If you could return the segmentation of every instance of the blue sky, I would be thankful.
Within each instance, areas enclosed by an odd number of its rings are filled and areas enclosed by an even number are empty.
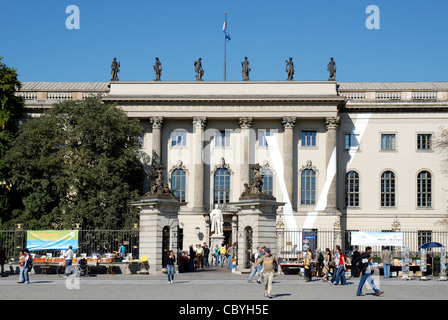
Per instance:
[[[337,80],[346,82],[359,81],[448,81],[448,0],[423,1],[407,0],[346,0],[342,1],[318,0],[279,0],[273,1],[197,0],[129,0],[125,1],[107,0],[0,0],[0,54],[8,65],[17,68],[20,81],[110,81],[110,65],[115,55],[121,63],[120,80],[154,80],[154,58],[159,57],[163,65],[162,81],[195,81],[193,61],[201,56],[205,71],[204,80],[223,81],[224,47],[224,35],[222,31],[224,12],[228,12],[228,23],[231,40],[227,44],[227,81],[241,81],[241,63],[247,55],[251,65],[251,81],[286,80],[285,60],[293,56],[295,67],[295,80],[328,80],[326,66],[333,55],[338,67]],[[80,30],[66,29],[66,8],[70,5],[77,5],[80,11]],[[376,5],[380,10],[380,30],[366,29],[366,7]]]

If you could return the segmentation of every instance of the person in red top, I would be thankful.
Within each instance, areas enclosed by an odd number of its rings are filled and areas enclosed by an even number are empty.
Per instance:
[[[339,260],[337,272],[336,277],[336,281],[335,285],[337,285],[339,284],[339,280],[341,280],[341,285],[346,285],[346,276],[345,278],[346,266],[345,256],[340,248],[339,250],[338,248],[339,256]]]

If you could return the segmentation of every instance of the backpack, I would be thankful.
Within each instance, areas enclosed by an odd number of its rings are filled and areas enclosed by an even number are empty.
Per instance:
[[[255,255],[253,252],[250,256],[250,261],[254,263],[255,263]]]
[[[28,259],[26,262],[26,266],[24,267],[29,267],[31,269],[33,266],[33,259],[29,254]]]
[[[273,262],[274,271],[277,273],[278,271],[278,264],[276,260]]]

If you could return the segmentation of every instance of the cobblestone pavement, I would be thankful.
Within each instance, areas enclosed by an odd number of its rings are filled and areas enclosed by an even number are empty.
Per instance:
[[[94,300],[187,300],[191,301],[210,300],[229,300],[233,301],[256,300],[268,300],[264,296],[263,284],[248,283],[249,274],[237,274],[218,267],[213,267],[190,273],[176,273],[174,284],[168,284],[166,274],[154,275],[97,275],[79,278],[79,282],[64,279],[52,274],[46,275],[30,275],[31,284],[18,284],[19,275],[11,275],[7,277],[0,278],[0,300],[19,300],[23,299],[42,300]],[[317,279],[307,283],[300,276],[279,274],[275,276],[272,293],[274,298],[269,301],[284,300],[405,300],[411,299],[428,300],[448,299],[448,282],[437,281],[437,277],[424,281],[415,280],[405,281],[398,278],[385,279],[381,277],[375,281],[384,294],[378,298],[365,286],[363,292],[365,297],[357,297],[356,294],[359,278],[348,279],[345,286],[335,286]]]

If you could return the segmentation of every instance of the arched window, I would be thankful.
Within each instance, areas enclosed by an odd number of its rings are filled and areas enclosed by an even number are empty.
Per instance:
[[[315,204],[316,192],[316,174],[314,170],[310,169],[306,169],[302,171],[301,176],[301,205],[313,205]]]
[[[359,207],[359,200],[360,196],[359,195],[360,191],[359,180],[359,174],[355,171],[350,171],[346,173],[345,178],[345,206],[348,207]]]
[[[427,171],[422,171],[418,174],[417,179],[417,206],[421,208],[427,208],[432,206],[432,188],[431,173]]]
[[[171,177],[171,189],[172,189],[175,196],[179,201],[184,202],[186,198],[186,172],[181,169],[177,169],[172,172]]]
[[[214,174],[214,203],[228,203],[229,201],[230,189],[230,174],[228,170],[223,168],[221,168],[216,170]]]
[[[269,195],[273,195],[273,174],[271,170],[269,169],[264,169],[262,170],[263,178],[263,184],[262,191],[267,193]]]
[[[395,175],[392,171],[385,171],[381,176],[381,207],[395,207],[395,194],[396,190]]]

